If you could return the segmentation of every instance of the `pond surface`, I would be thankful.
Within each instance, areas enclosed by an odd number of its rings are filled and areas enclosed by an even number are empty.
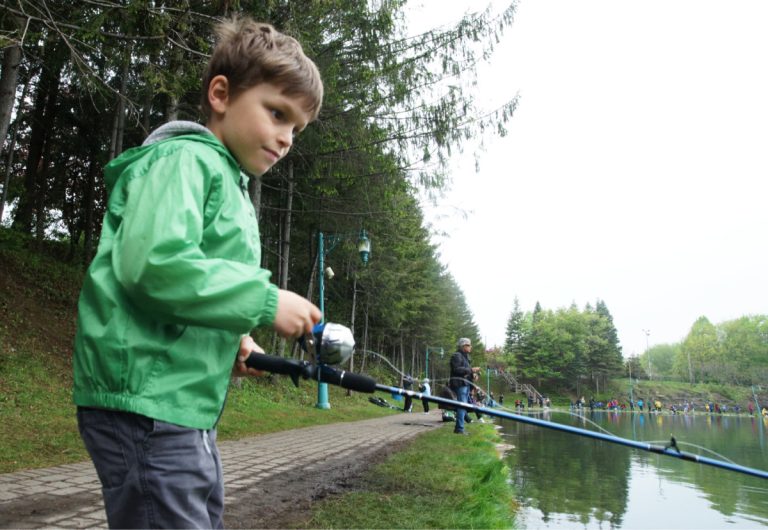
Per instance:
[[[507,444],[514,446],[506,456],[521,507],[518,513],[518,525],[523,528],[634,529],[638,528],[721,529],[768,528],[768,480],[570,434],[496,418]],[[682,415],[595,411],[586,410],[578,415],[554,411],[541,413],[540,418],[591,430],[600,430],[592,422],[614,435],[630,439],[666,445],[673,435],[682,451],[720,459],[727,458],[738,464],[768,471],[768,422],[759,417],[716,415]],[[716,452],[719,456],[686,444],[695,444]]]

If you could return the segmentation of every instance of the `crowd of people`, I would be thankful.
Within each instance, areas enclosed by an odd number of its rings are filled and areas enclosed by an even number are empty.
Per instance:
[[[697,412],[701,412],[713,414],[737,414],[746,413],[753,416],[757,409],[751,400],[744,409],[738,404],[728,404],[711,401],[697,403],[687,400],[675,403],[671,402],[665,403],[659,398],[646,400],[642,398],[635,400],[620,401],[616,398],[606,401],[600,401],[590,398],[588,405],[589,410],[632,411],[655,413],[668,412],[672,414],[691,414]],[[571,410],[577,410],[586,408],[584,396],[570,402]],[[768,406],[763,406],[759,412],[764,416],[768,416]]]

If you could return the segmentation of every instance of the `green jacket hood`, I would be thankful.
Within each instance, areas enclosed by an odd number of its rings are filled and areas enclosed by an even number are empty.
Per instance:
[[[127,150],[110,162],[104,169],[104,180],[108,194],[112,193],[119,177],[127,167],[144,155],[150,145],[173,138],[183,137],[209,145],[228,158],[235,160],[228,150],[208,128],[195,122],[179,120],[166,123],[152,132],[141,145]]]

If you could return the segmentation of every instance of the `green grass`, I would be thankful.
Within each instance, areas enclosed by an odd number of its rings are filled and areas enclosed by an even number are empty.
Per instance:
[[[0,420],[3,426],[3,433],[0,439],[0,473],[79,461],[89,458],[78,435],[69,382],[71,378],[52,355],[47,362],[44,357],[31,355],[26,351],[11,350],[0,337],[0,348],[5,352],[0,359]]]
[[[312,517],[297,524],[295,528],[514,528],[515,503],[511,487],[508,483],[508,471],[496,453],[495,445],[500,439],[491,425],[473,425],[470,436],[455,436],[450,428],[442,428],[421,435],[405,449],[369,471],[357,491],[325,499],[314,505]]]

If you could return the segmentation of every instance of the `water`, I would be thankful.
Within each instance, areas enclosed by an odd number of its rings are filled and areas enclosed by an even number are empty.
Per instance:
[[[646,452],[606,442],[496,418],[506,442],[514,447],[506,456],[520,504],[518,523],[525,528],[632,529],[668,528],[681,529],[768,528],[768,480]],[[765,470],[768,466],[768,421],[746,416],[699,415],[695,416],[639,413],[585,412],[580,417],[551,411],[541,418],[598,431],[590,420],[611,433],[624,438],[666,444],[674,434],[682,451],[720,459],[727,458],[738,464]],[[717,452],[720,457],[684,443],[701,445]]]

